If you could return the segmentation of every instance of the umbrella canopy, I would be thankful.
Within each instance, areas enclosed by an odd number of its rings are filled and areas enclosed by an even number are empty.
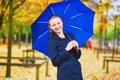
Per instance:
[[[69,0],[71,1],[66,1],[54,3],[50,4],[43,12],[33,23],[31,26],[32,36],[32,49],[36,50],[43,53],[47,56],[49,57],[48,49],[48,45],[47,42],[49,37],[50,31],[48,27],[48,20],[50,16],[55,15],[60,16],[62,18],[63,22],[63,26],[64,26],[63,28],[65,32],[69,32],[73,33],[73,34],[78,42],[79,46],[79,47],[83,45],[93,34],[93,25],[94,15],[94,11],[93,11],[87,7],[81,2],[78,0]]]

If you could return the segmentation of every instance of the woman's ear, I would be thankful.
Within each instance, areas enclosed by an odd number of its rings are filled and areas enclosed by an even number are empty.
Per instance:
[[[48,25],[49,30],[50,29],[50,25]]]
[[[52,32],[51,28],[50,31],[51,32]]]

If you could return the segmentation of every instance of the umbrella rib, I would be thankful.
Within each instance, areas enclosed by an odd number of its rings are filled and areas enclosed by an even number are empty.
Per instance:
[[[67,11],[71,4],[68,4],[68,5],[65,10],[64,13],[64,15]]]
[[[50,7],[51,11],[52,11],[53,15],[55,15],[54,11],[52,7]]]
[[[69,26],[73,28],[75,28],[81,30],[83,29],[72,25],[64,24],[65,25]]]
[[[83,14],[84,13],[80,13],[78,14],[77,14],[68,18],[69,19],[63,20],[66,21],[72,19]]]
[[[77,29],[81,30],[83,29],[72,25],[64,24],[64,25]],[[89,34],[94,34],[90,32],[89,32]]]
[[[43,33],[43,34],[38,37],[39,38],[40,38],[46,34],[46,33],[50,31],[48,29],[47,31]]]
[[[37,22],[40,23],[46,23],[47,24],[49,22]]]
[[[70,19],[74,18],[83,14],[84,13],[80,13],[80,14],[75,15],[71,17],[70,18]]]

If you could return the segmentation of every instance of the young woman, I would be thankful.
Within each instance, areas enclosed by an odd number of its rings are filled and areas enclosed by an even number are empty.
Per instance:
[[[49,30],[50,28],[51,32],[48,42],[48,47],[50,55],[50,58],[52,62],[53,66],[57,67],[57,80],[83,80],[82,76],[81,65],[78,60],[79,59],[81,55],[81,51],[78,47],[78,43],[77,42],[72,34],[68,32],[64,32],[63,29],[63,24],[62,19],[58,16],[51,16],[48,22]]]

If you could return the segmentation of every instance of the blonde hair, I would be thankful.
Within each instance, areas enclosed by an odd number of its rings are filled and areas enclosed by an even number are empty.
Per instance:
[[[51,25],[49,23],[51,19],[57,18],[61,19],[62,22],[62,18],[56,15],[54,15],[50,16],[50,18],[48,20],[48,25]]]

